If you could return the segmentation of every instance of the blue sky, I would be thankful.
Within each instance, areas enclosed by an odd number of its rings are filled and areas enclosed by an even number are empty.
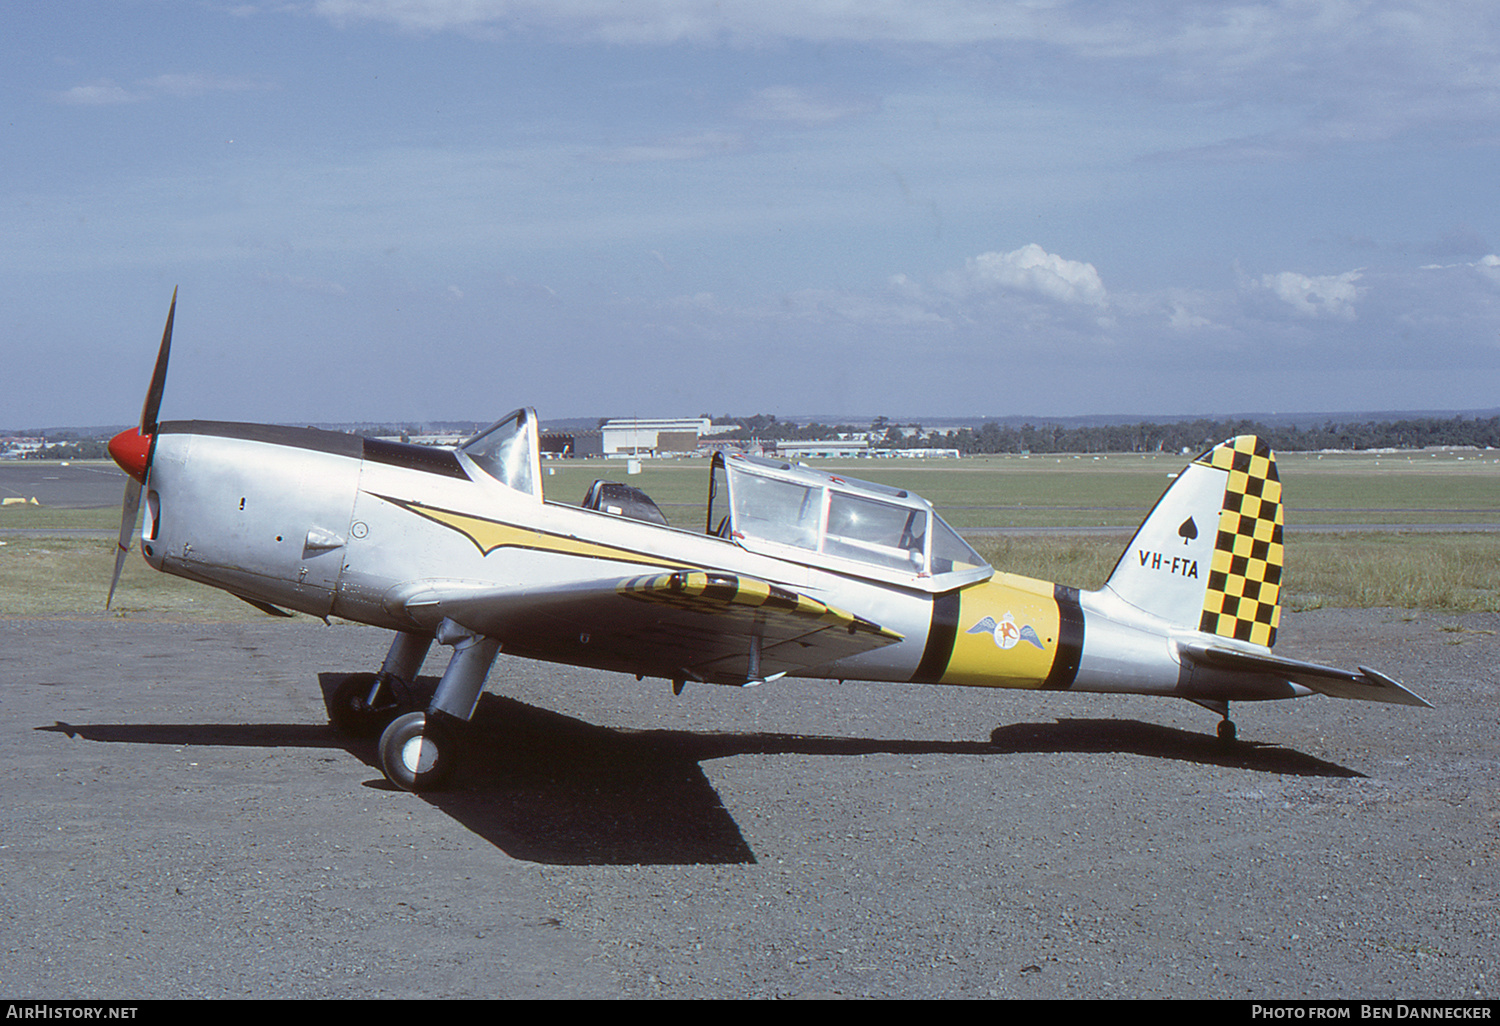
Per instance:
[[[64,3],[7,0],[0,24],[0,427],[127,423],[137,418],[172,287],[182,289],[163,417],[305,422],[494,418],[523,404],[547,417],[777,413],[901,417],[1462,409],[1500,406],[1500,9],[1493,1],[1285,0],[1281,2],[864,0],[122,0]]]

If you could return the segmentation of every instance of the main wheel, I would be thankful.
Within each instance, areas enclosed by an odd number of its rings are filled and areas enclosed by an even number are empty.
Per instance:
[[[453,771],[457,758],[457,744],[451,733],[424,712],[418,711],[400,716],[386,728],[379,741],[379,755],[382,771],[396,787],[415,792],[434,789],[440,786]]]
[[[1226,744],[1234,742],[1237,736],[1237,732],[1235,724],[1226,718],[1220,722],[1217,728],[1217,734],[1220,741]]]
[[[348,676],[334,692],[330,706],[330,721],[337,731],[348,736],[367,737],[380,733],[400,712],[402,699],[401,690],[396,681],[388,679],[382,681],[376,674],[362,673]],[[376,698],[371,701],[372,691]]]

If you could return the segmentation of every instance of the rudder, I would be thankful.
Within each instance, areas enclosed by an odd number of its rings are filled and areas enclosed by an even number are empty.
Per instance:
[[[1280,614],[1279,591],[1284,562],[1283,521],[1281,489],[1273,451],[1257,436],[1239,436],[1203,454],[1215,468],[1229,470],[1205,601],[1199,629],[1206,633],[1248,641],[1270,647],[1274,644]]]
[[[1226,440],[1195,458],[1159,499],[1113,569],[1105,588],[1136,608],[1182,627],[1265,646],[1273,646],[1280,616],[1279,592],[1284,560],[1281,488],[1273,452],[1258,436],[1246,435]]]

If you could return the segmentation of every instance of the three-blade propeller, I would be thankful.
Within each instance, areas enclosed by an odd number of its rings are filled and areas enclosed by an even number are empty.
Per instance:
[[[121,575],[138,516],[141,492],[149,470],[159,411],[167,372],[177,293],[175,288],[153,374],[143,407],[140,428],[123,431],[111,439],[108,448],[113,459],[128,475],[122,505],[122,515],[114,570],[106,605],[108,609]]]

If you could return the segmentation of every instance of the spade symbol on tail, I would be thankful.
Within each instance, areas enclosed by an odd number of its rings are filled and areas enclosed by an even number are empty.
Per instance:
[[[1179,526],[1177,534],[1183,539],[1184,546],[1198,537],[1198,532],[1195,521],[1190,517]]]

